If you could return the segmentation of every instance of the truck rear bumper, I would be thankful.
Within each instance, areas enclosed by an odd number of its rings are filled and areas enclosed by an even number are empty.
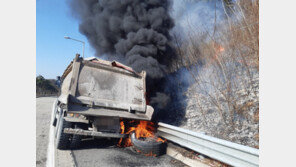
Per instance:
[[[64,133],[69,134],[81,135],[86,136],[102,137],[119,138],[125,138],[129,136],[126,134],[113,133],[101,132],[92,131],[88,130],[76,129],[69,128],[65,128],[64,131]]]
[[[111,109],[97,107],[89,108],[91,107],[86,107],[79,105],[72,105],[74,104],[70,105],[69,104],[68,113],[74,113],[91,116],[97,116],[114,117],[125,118],[129,119],[142,120],[146,120],[150,121],[152,117],[152,115],[154,111],[152,107],[148,105],[147,104],[147,109],[145,113],[135,112],[137,113],[131,113],[126,111],[122,111]]]

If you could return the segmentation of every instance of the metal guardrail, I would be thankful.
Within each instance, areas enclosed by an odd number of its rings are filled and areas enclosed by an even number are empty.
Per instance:
[[[227,141],[191,131],[163,123],[158,123],[159,127],[158,126],[158,131],[159,135],[173,142],[190,149],[222,162],[233,166],[244,167],[259,167],[259,150],[254,148],[249,147]]]

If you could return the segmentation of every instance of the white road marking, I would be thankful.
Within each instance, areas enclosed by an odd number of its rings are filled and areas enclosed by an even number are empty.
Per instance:
[[[53,117],[56,101],[53,104],[51,117],[50,126],[49,135],[49,139],[47,153],[47,158],[46,167],[55,167],[55,153],[54,149],[55,151],[54,142],[54,126],[52,125],[53,121]]]

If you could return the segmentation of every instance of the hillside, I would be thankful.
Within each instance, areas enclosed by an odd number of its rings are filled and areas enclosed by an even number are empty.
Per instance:
[[[193,80],[185,93],[187,98],[185,108],[185,120],[182,121],[182,127],[234,142],[245,145],[258,148],[259,146],[259,34],[259,13],[259,5],[258,1],[241,0],[232,3],[231,12],[226,13],[227,19],[223,22],[216,25],[214,34],[205,33],[196,26],[188,36],[187,40],[177,43],[180,58],[184,63]]]

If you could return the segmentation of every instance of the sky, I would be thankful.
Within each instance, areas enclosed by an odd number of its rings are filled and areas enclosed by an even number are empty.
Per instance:
[[[37,0],[36,3],[36,76],[41,75],[48,79],[53,79],[61,75],[69,64],[74,58],[76,53],[80,53],[82,56],[82,43],[67,39],[64,39],[64,36],[69,36],[73,38],[81,40],[85,42],[85,57],[93,57],[95,54],[95,50],[91,48],[85,36],[79,33],[79,23],[71,14],[69,6],[67,4],[68,0]],[[222,4],[220,0],[215,1],[189,0],[173,0],[174,2],[172,6],[171,15],[174,19],[175,23],[175,29],[186,34],[188,20],[195,25],[202,28],[206,27],[211,29],[213,27],[214,19],[214,6],[216,1],[218,6]],[[217,12],[218,18],[221,18],[221,12]]]
[[[62,75],[63,72],[75,56],[76,53],[80,53],[82,56],[82,43],[67,39],[64,38],[64,36],[69,36],[73,38],[81,40],[85,42],[85,57],[89,57],[94,56],[94,50],[92,49],[87,41],[86,37],[79,33],[79,25],[77,20],[71,16],[70,10],[67,4],[66,0],[37,0],[36,3],[36,76],[41,75],[48,79],[53,79],[57,76]]]

